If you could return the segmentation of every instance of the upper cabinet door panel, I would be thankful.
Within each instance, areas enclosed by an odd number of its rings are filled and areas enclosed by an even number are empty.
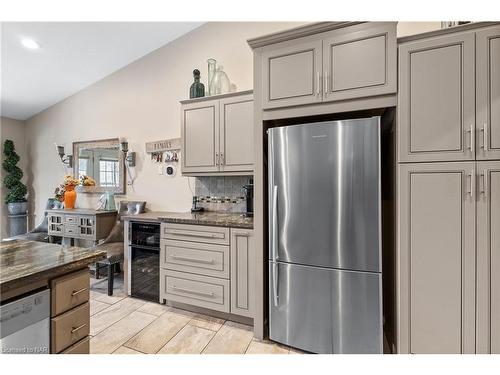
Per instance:
[[[323,40],[323,79],[325,84],[323,88],[324,100],[328,101],[341,100],[395,93],[397,88],[396,82],[397,76],[396,61],[397,57],[396,34],[396,23],[368,23],[334,31],[329,33],[327,38]]]
[[[253,171],[254,148],[253,121],[254,116],[253,95],[246,95],[222,99],[220,103],[221,118],[220,125],[220,171]]]
[[[182,151],[181,155],[182,161],[182,172],[215,172],[219,170],[218,162],[219,136],[219,102],[216,100],[186,105],[182,107],[181,131],[182,135]]]
[[[322,100],[320,91],[322,62],[322,44],[321,40],[310,40],[301,42],[297,40],[292,43],[286,42],[270,46],[268,49],[264,49],[262,54],[263,88],[263,108],[265,109],[320,102]]]
[[[481,160],[488,159],[500,159],[500,26],[485,29],[476,33],[476,74],[477,78],[476,85],[476,93],[477,129],[477,159]]]
[[[422,161],[475,160],[475,79],[474,75],[475,57],[475,34],[470,32],[406,43],[399,47],[399,97],[398,101],[399,111],[399,162]]]

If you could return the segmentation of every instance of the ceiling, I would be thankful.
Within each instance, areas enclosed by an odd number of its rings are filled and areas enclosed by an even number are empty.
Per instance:
[[[21,120],[25,120],[147,54],[203,24],[195,22],[10,22],[1,24],[1,116]],[[21,38],[30,38],[38,42],[41,47],[37,50],[29,50],[21,44]]]

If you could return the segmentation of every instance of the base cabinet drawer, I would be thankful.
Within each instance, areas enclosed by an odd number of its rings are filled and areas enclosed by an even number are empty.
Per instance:
[[[191,225],[167,223],[162,223],[161,228],[162,238],[175,240],[179,240],[197,242],[212,244],[229,245],[230,238],[229,237],[229,228],[221,227],[198,225]]]
[[[89,354],[90,352],[90,337],[87,337],[74,344],[62,352],[61,354]]]
[[[61,315],[51,319],[51,352],[58,353],[76,343],[89,335],[90,321],[90,306],[88,301],[86,303],[67,312]]]
[[[186,272],[214,277],[229,278],[229,247],[222,245],[215,245],[184,241],[165,240],[161,240],[161,250],[160,267],[176,271]]]
[[[89,299],[89,293],[90,283],[89,272],[86,267],[84,270],[60,277],[51,281],[51,316],[54,317],[88,301]]]
[[[161,299],[194,305],[197,306],[224,312],[230,312],[229,297],[229,280],[173,271],[169,270],[161,269],[160,289]]]

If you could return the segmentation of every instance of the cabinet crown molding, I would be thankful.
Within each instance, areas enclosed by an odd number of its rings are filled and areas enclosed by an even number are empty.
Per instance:
[[[364,23],[362,22],[343,21],[341,22],[320,22],[308,24],[287,30],[265,35],[259,37],[248,39],[247,42],[253,50],[254,49],[268,45],[312,35],[328,31]]]

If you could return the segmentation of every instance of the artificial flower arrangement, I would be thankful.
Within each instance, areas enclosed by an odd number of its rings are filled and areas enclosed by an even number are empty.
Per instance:
[[[96,181],[91,177],[86,175],[82,175],[81,177],[80,175],[80,184],[83,186],[94,186],[96,185]]]
[[[74,190],[74,187],[79,185],[80,184],[80,180],[75,178],[74,177],[70,175],[66,175],[64,178],[63,183],[56,187],[54,194],[55,199],[59,200],[60,202],[64,201],[64,196],[65,192],[70,190]]]

